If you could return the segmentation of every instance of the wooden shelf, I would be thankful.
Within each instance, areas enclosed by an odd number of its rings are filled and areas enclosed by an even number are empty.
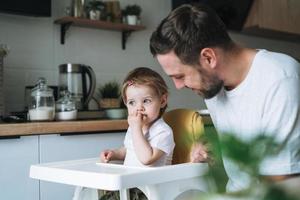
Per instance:
[[[70,26],[74,26],[90,28],[101,29],[116,31],[118,31],[122,33],[122,49],[126,49],[126,43],[127,39],[131,33],[131,32],[135,31],[144,30],[146,26],[138,25],[129,25],[121,23],[116,23],[98,20],[92,20],[83,18],[79,18],[67,16],[55,20],[54,23],[56,24],[60,24],[61,26],[61,44],[65,44],[65,35]]]

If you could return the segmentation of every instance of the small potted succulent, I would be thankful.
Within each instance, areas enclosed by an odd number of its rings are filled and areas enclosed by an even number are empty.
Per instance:
[[[122,13],[126,18],[126,22],[130,25],[137,25],[139,23],[140,15],[142,10],[140,6],[135,4],[131,5],[127,5],[123,11]]]
[[[127,114],[127,110],[124,104],[122,106],[122,101],[120,97],[121,95],[121,89],[119,83],[116,81],[110,81],[99,87],[98,92],[99,92],[100,100],[99,105],[100,103],[100,107],[105,109],[105,113],[108,118],[113,119],[122,119],[126,118]]]
[[[105,10],[105,4],[101,1],[97,0],[93,0],[89,2],[88,1],[88,5],[87,3],[86,9],[88,13],[90,19],[93,20],[99,20],[101,17],[102,12]]]
[[[116,81],[110,81],[102,85],[101,84],[98,90],[100,101],[99,103],[101,108],[119,108],[120,106],[120,84]]]

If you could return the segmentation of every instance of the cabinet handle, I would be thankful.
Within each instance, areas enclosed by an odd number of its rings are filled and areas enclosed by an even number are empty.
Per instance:
[[[13,139],[20,139],[20,136],[0,136],[0,140]]]
[[[84,132],[68,133],[64,133],[58,134],[61,136],[69,136],[84,135],[99,134],[104,134],[113,133],[124,132],[124,130],[114,130],[112,131],[105,131],[89,132]]]

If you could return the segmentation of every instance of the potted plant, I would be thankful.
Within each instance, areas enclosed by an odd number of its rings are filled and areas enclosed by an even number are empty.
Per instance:
[[[101,18],[101,14],[105,9],[105,4],[101,1],[97,0],[93,0],[89,2],[88,3],[86,7],[88,14],[90,19],[95,20],[99,20]]]
[[[221,151],[222,158],[226,158],[230,160],[232,166],[235,165],[249,175],[247,179],[248,187],[243,190],[232,192],[224,193],[223,187],[219,184],[221,177],[219,176],[221,168],[215,165],[214,163],[210,165],[210,169],[207,173],[207,183],[211,187],[216,189],[208,194],[201,193],[201,199],[206,200],[273,200],[277,199],[284,200],[300,200],[299,192],[289,185],[291,183],[287,181],[272,181],[263,176],[260,175],[260,166],[264,159],[270,156],[276,156],[287,143],[286,142],[278,143],[275,137],[265,135],[257,136],[251,139],[246,140],[242,140],[233,134],[229,133],[225,134],[218,135],[218,144]],[[220,151],[217,151],[217,147],[215,145],[210,147],[210,152],[215,155],[220,154]],[[206,134],[203,141],[211,140],[212,134]],[[299,150],[294,153],[300,156],[300,152]],[[292,183],[295,184],[294,180]]]
[[[103,108],[119,108],[120,106],[120,86],[118,82],[116,81],[110,81],[102,85],[101,84],[98,90],[100,99],[100,107]]]
[[[130,25],[137,25],[138,23],[139,18],[140,20],[140,15],[142,10],[140,6],[135,4],[133,5],[127,5],[123,11],[122,14],[123,12],[123,14],[126,18],[127,23]]]

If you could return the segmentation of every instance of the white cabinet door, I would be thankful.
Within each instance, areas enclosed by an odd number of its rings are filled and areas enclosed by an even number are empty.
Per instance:
[[[9,139],[0,138],[0,199],[7,200],[39,200],[39,181],[30,178],[29,173],[30,165],[39,163],[39,158],[38,154],[39,150],[38,141],[38,136],[23,136],[19,138]]]
[[[40,163],[68,160],[81,159],[85,158],[98,157],[101,151],[108,148],[117,148],[124,144],[123,142],[125,135],[124,131],[123,133],[108,133],[73,135],[59,136],[61,135],[40,135]],[[71,200],[72,198],[75,187],[67,185],[56,183],[52,183],[41,181],[40,184],[40,188],[41,200]]]

